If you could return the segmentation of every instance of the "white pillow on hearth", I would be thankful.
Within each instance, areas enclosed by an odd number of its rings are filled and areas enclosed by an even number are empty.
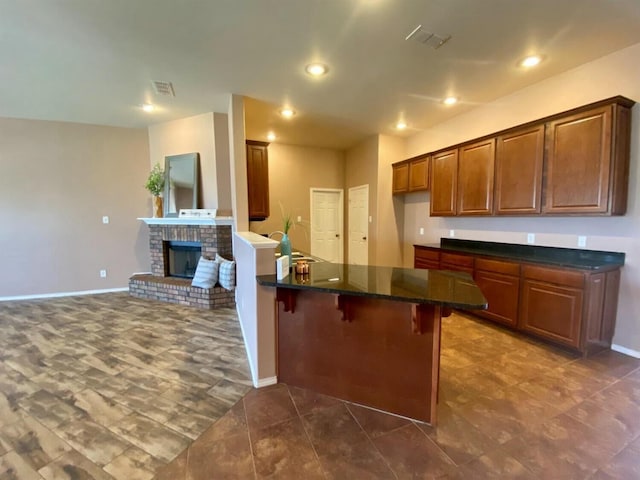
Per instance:
[[[218,281],[219,271],[219,263],[214,260],[211,260],[201,256],[199,260],[193,280],[191,285],[195,287],[206,288],[213,288]]]
[[[216,262],[219,263],[219,276],[218,280],[220,285],[224,288],[228,290],[233,290],[236,285],[236,280],[235,261],[225,259],[218,254],[216,254]]]

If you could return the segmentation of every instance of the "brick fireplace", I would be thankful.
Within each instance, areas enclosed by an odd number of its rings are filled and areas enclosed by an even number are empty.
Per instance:
[[[227,219],[146,218],[142,219],[149,226],[149,234],[151,265],[151,274],[134,274],[129,280],[129,291],[132,296],[174,303],[208,309],[226,306],[235,306],[235,293],[218,286],[208,289],[191,286],[191,279],[173,276],[168,276],[169,242],[187,242],[200,245],[202,257],[215,258],[217,253],[226,258],[232,258],[232,219]]]

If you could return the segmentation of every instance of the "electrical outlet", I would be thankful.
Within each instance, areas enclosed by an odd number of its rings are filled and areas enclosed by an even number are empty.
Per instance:
[[[424,228],[421,227],[419,230],[419,234],[422,235],[424,235]]]
[[[102,269],[101,271],[100,269],[100,277],[102,278],[106,278],[107,276],[107,271],[106,269]]]
[[[527,243],[530,244],[534,244],[535,242],[535,234],[531,233],[528,233],[527,236]]]
[[[302,217],[301,216],[297,216],[297,222],[301,222],[302,221]]]
[[[449,237],[454,237],[455,235],[455,231],[452,229],[450,229],[449,232]]]
[[[109,220],[109,216],[103,216],[102,219],[102,223],[105,224],[109,224],[110,218]]]
[[[578,241],[577,243],[578,247],[586,247],[586,243],[587,239],[586,236],[578,236]]]

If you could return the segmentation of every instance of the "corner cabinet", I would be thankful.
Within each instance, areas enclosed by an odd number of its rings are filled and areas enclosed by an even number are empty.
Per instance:
[[[392,165],[393,178],[392,185],[392,192],[394,195],[420,191],[427,191],[429,188],[429,156],[427,153]]]
[[[268,147],[269,143],[250,140],[246,140],[247,176],[248,200],[249,220],[254,221],[258,221],[265,220],[270,215],[269,202],[269,186],[268,163]]]

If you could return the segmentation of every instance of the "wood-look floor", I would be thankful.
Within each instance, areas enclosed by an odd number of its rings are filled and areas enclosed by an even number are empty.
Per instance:
[[[0,303],[0,479],[152,479],[191,480],[233,478],[313,479],[417,478],[640,479],[640,361],[611,351],[586,360],[457,313],[444,320],[439,424],[433,428],[282,384],[258,390],[250,388],[248,365],[235,310],[207,311],[133,298],[125,293],[43,300]]]

